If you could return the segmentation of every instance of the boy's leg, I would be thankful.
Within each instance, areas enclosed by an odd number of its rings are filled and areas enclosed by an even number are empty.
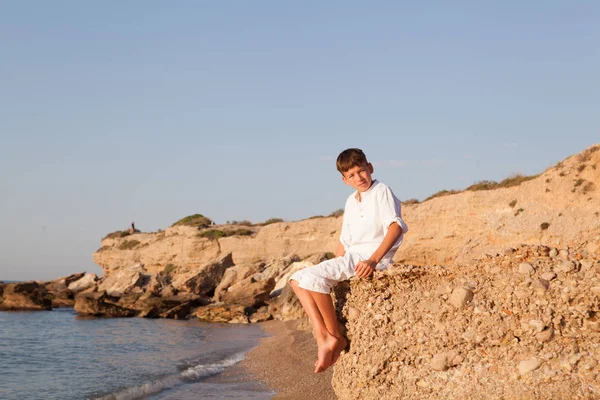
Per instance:
[[[315,365],[315,373],[324,372],[332,363],[334,355],[341,344],[339,337],[340,335],[331,298],[328,294],[313,292],[299,287],[297,282],[292,279],[290,284],[301,303],[314,328],[318,349],[318,359]],[[328,330],[328,323],[330,329],[337,333],[338,337]]]
[[[347,341],[341,333],[332,299],[330,295],[316,292],[309,292],[316,304],[322,316],[328,332],[338,339],[337,345],[333,353],[331,365],[333,365],[337,360],[340,354],[347,346]]]

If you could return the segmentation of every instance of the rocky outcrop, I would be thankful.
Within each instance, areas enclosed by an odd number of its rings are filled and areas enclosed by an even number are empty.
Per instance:
[[[262,262],[257,264],[251,264],[237,265],[226,270],[220,282],[217,286],[215,290],[214,296],[216,301],[220,301],[222,294],[226,292],[228,288],[238,282],[243,280],[248,277],[257,273],[264,268],[265,264],[266,263]]]
[[[600,206],[600,144],[567,159],[532,179],[515,186],[488,190],[467,190],[460,193],[438,197],[416,204],[403,204],[403,216],[411,229],[395,258],[396,262],[418,265],[442,264],[450,266],[468,263],[489,254],[494,254],[509,246],[541,243],[557,247],[583,246],[590,252],[600,252],[600,226],[598,222]],[[236,265],[254,264],[260,262],[270,263],[296,253],[301,259],[320,252],[334,252],[337,246],[342,217],[330,217],[249,227],[255,234],[248,236],[230,236],[212,240],[199,236],[196,228],[177,226],[155,233],[138,233],[122,238],[107,238],[102,241],[102,246],[94,255],[94,261],[104,269],[106,277],[120,268],[141,263],[150,274],[160,273],[169,264],[179,270],[193,270],[230,252]],[[221,225],[212,228],[225,230],[239,228],[235,226]],[[398,197],[404,196],[400,188],[396,188]]]
[[[0,302],[0,311],[43,310],[52,310],[52,301],[46,288],[38,282],[31,281],[22,283],[12,283],[0,285],[0,291],[2,295]]]
[[[149,275],[145,274],[145,270],[140,264],[127,268],[121,269],[106,277],[99,281],[98,287],[97,291],[106,291],[107,294],[111,296],[118,296],[136,291],[140,292],[142,286],[149,280]]]
[[[524,246],[459,267],[400,265],[378,274],[371,280],[353,280],[339,305],[350,343],[349,351],[341,356],[334,368],[333,385],[337,395],[342,399],[451,398],[487,399],[492,398],[516,399],[529,398],[600,398],[600,322],[600,258],[582,249],[555,249],[544,246]]]
[[[68,284],[68,289],[75,295],[79,293],[87,290],[94,287],[98,278],[96,274],[90,273],[85,273],[79,280],[73,281]]]
[[[82,316],[123,317],[163,318],[178,319],[187,319],[194,308],[199,306],[208,304],[211,301],[205,297],[189,295],[162,297],[150,292],[142,294],[138,293],[132,293],[122,296],[111,296],[106,291],[96,292],[84,293],[76,297],[75,306],[75,311]]]
[[[224,302],[231,304],[237,304],[248,307],[258,308],[264,305],[270,298],[270,293],[273,289],[275,285],[275,281],[272,277],[264,280],[257,280],[253,277],[249,277],[231,286],[221,297]]]
[[[301,259],[319,252],[335,251],[339,237],[339,229],[343,218],[317,218],[294,222],[275,223],[265,226],[252,226],[253,235],[223,237],[215,240],[199,236],[199,230],[193,227],[181,226],[168,227],[165,231],[153,233],[138,233],[121,238],[107,237],[102,240],[100,249],[93,254],[94,261],[103,268],[105,276],[110,276],[115,270],[141,263],[149,274],[159,274],[169,265],[178,271],[195,270],[231,252],[235,265],[254,264],[262,261],[271,262],[296,253]],[[220,225],[200,230],[200,233],[211,229],[227,230],[240,228],[239,226]]]
[[[212,295],[222,279],[226,269],[234,265],[231,252],[230,253],[213,262],[210,262],[194,270],[181,272],[172,280],[172,284],[175,289],[200,295]]]

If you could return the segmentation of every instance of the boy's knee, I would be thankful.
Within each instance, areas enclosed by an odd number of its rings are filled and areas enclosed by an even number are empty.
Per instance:
[[[290,286],[294,289],[296,289],[298,286],[298,282],[296,280],[292,279],[290,279],[289,282]]]

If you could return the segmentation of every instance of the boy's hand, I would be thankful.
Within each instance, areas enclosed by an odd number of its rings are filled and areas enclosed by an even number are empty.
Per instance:
[[[374,260],[368,259],[367,260],[361,261],[355,266],[355,272],[357,277],[362,278],[366,277],[372,274],[375,269],[377,264]]]

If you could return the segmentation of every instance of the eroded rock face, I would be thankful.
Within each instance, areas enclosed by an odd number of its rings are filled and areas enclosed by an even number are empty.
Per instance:
[[[83,293],[76,296],[75,309],[78,314],[83,315],[109,317],[133,317],[156,318],[187,319],[191,313],[193,308],[207,304],[211,301],[208,298],[190,294],[186,294],[178,296],[161,297],[151,292],[142,293],[130,293],[123,296],[112,296],[104,292]]]
[[[23,310],[52,310],[52,301],[45,287],[37,282],[31,282],[3,284],[2,293],[2,300],[0,303],[0,311]]]
[[[75,285],[85,277],[85,273],[78,273],[47,282],[38,282],[45,287],[52,302],[52,308],[63,307],[73,307],[74,303],[74,292],[68,286]]]
[[[333,386],[340,399],[386,399],[409,398],[429,399],[450,398],[486,399],[493,398],[515,399],[530,398],[595,398],[600,392],[600,333],[595,327],[600,308],[600,295],[592,289],[600,284],[600,259],[579,249],[563,249],[559,252],[545,246],[522,246],[507,253],[489,257],[459,268],[436,266],[418,267],[410,265],[395,266],[384,272],[378,272],[372,280],[352,280],[350,293],[340,305],[350,341],[349,352],[342,354],[334,368]],[[567,269],[550,255],[560,253],[573,264]],[[542,285],[537,280],[551,273],[556,276]],[[527,274],[523,273],[522,263],[532,265]]]
[[[90,273],[85,273],[80,279],[74,280],[68,283],[68,289],[74,294],[79,293],[94,287],[98,278],[96,274]]]
[[[275,285],[275,280],[272,278],[260,281],[255,281],[253,277],[249,277],[230,287],[227,291],[223,293],[221,297],[223,301],[229,304],[236,304],[251,307],[258,308],[264,305],[270,298],[270,293]]]
[[[285,321],[290,320],[294,320],[304,318],[305,314],[300,302],[289,284],[284,286],[279,295],[270,301],[269,307],[269,311],[276,319]]]
[[[264,268],[265,264],[261,262],[261,263],[238,265],[229,268],[225,270],[223,277],[220,282],[217,286],[215,290],[214,297],[216,301],[220,301],[223,293],[231,286],[241,281],[250,276],[260,272],[262,268]]]
[[[137,265],[130,267],[115,271],[109,276],[102,278],[99,282],[98,291],[106,291],[109,296],[119,296],[132,291],[137,288],[141,288],[149,276],[144,274],[145,272],[144,268],[139,265]]]
[[[227,268],[234,266],[231,252],[217,261],[206,264],[198,269],[177,276],[172,282],[173,287],[178,290],[193,293],[199,295],[212,295],[220,282]]]
[[[118,305],[119,297],[111,296],[105,291],[100,292],[84,293],[77,296],[76,295],[74,309],[79,315],[90,316],[128,317],[133,317],[137,314],[136,310],[123,307]]]

